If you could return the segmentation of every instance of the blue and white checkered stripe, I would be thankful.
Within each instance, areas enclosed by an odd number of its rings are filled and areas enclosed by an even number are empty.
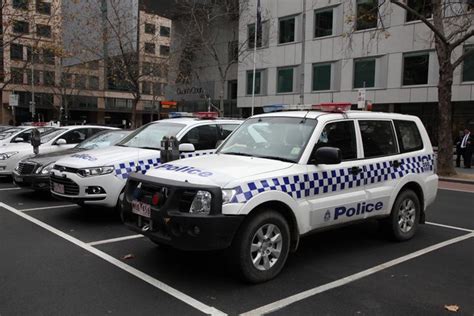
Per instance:
[[[244,203],[260,193],[265,191],[274,190],[285,192],[295,199],[354,188],[363,185],[376,183],[391,180],[402,177],[410,173],[422,173],[434,170],[434,155],[427,155],[425,156],[411,157],[400,160],[401,164],[398,168],[394,168],[389,162],[382,162],[363,166],[363,171],[357,175],[350,174],[351,168],[346,168],[307,174],[302,174],[291,176],[271,178],[250,182],[236,188],[236,194],[231,203]]]
[[[182,159],[186,158],[202,156],[214,154],[217,151],[214,149],[212,150],[206,151],[202,151],[189,153],[181,154],[180,157]]]

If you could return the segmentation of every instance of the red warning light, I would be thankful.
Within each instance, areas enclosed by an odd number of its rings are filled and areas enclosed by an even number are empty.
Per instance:
[[[202,119],[214,119],[218,118],[219,114],[218,112],[196,112],[195,115],[195,117]]]
[[[322,103],[319,105],[314,106],[318,108],[322,111],[327,112],[331,112],[340,113],[348,111],[351,109],[352,104],[347,102],[345,103]]]

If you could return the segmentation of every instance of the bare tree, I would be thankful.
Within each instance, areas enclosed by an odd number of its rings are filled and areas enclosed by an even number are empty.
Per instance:
[[[452,90],[454,70],[469,56],[474,55],[474,49],[459,49],[465,43],[474,36],[474,6],[471,0],[420,0],[416,1],[390,0],[381,0],[374,9],[366,11],[359,15],[355,21],[350,16],[346,18],[347,22],[356,24],[360,21],[369,21],[374,18],[378,20],[379,28],[372,33],[371,39],[378,41],[390,36],[390,30],[384,23],[385,15],[391,14],[390,5],[397,6],[403,9],[415,20],[419,20],[431,30],[439,66],[438,95],[439,124],[438,129],[438,174],[446,176],[456,174],[453,164],[452,111]],[[348,34],[350,39],[352,34]]]

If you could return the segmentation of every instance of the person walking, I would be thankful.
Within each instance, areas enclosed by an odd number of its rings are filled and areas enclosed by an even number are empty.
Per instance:
[[[460,130],[458,136],[455,141],[456,147],[456,167],[459,168],[460,168],[461,157],[463,157],[463,151],[461,148],[461,144],[463,140],[464,136],[464,131],[462,130]]]
[[[464,166],[464,168],[470,168],[471,166],[471,161],[473,150],[474,140],[469,130],[466,128],[464,131],[464,136],[461,143],[460,147],[463,152]]]

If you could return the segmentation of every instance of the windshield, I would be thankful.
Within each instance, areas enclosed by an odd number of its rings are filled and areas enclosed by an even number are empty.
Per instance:
[[[66,129],[57,128],[53,128],[45,131],[40,134],[41,136],[41,143],[43,144],[48,142],[66,131]]]
[[[159,122],[146,125],[132,133],[121,142],[120,142],[119,146],[140,148],[149,149],[161,149],[161,141],[164,136],[170,137],[175,136],[186,126],[182,124],[163,122]]]
[[[219,153],[265,158],[293,162],[297,162],[302,154],[312,134],[317,123],[314,119],[293,118],[283,117],[263,117],[261,118],[253,118],[244,122],[230,137],[220,149]]]
[[[10,137],[24,130],[23,128],[9,128],[11,129],[2,130],[4,131],[0,132],[0,140],[2,140]]]
[[[102,148],[114,145],[121,141],[125,137],[131,133],[128,131],[115,131],[111,132],[109,131],[107,132],[103,132],[99,133],[92,137],[84,141],[77,146],[77,148],[84,149],[93,149]]]

